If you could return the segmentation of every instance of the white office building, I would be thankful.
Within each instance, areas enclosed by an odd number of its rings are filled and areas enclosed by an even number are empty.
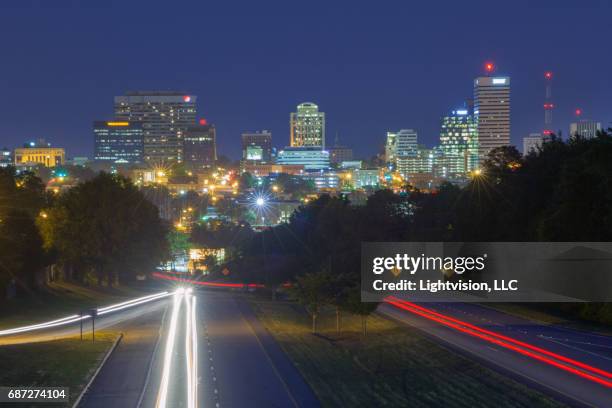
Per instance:
[[[527,136],[523,138],[523,155],[526,156],[532,152],[537,152],[542,145],[544,141],[544,137],[539,133],[532,133]]]
[[[570,124],[570,137],[575,137],[577,134],[587,139],[596,137],[598,132],[602,131],[602,126],[600,122],[598,122],[587,120],[581,120],[581,121]]]
[[[474,80],[474,114],[476,119],[478,143],[478,150],[480,162],[482,162],[487,155],[493,148],[510,145],[510,77],[479,77]]]

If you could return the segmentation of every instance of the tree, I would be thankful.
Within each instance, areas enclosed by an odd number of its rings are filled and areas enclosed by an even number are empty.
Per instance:
[[[49,254],[44,250],[42,240],[35,221],[42,214],[46,215],[42,210],[51,199],[45,192],[44,186],[40,179],[29,173],[17,175],[13,167],[6,168],[0,168],[0,297],[4,295],[6,286],[9,282],[13,282],[25,290],[35,289],[37,285],[36,277],[51,260]]]
[[[0,288],[5,287],[8,282],[12,281],[19,287],[27,290],[34,289],[37,285],[36,275],[48,264],[49,258],[43,248],[43,241],[34,221],[25,211],[12,209],[0,223],[0,237],[10,237],[10,239],[2,239],[2,245],[0,245]]]
[[[317,334],[317,320],[322,306],[329,302],[330,298],[328,290],[331,278],[327,272],[312,272],[296,278],[295,284],[291,287],[290,292],[291,296],[306,308],[312,319],[312,333]]]
[[[134,279],[136,275],[152,269],[168,257],[167,229],[159,219],[158,209],[152,204],[124,177],[105,173],[101,173],[93,179],[78,185],[62,195],[50,210],[48,216],[41,224],[47,245],[58,250],[63,265],[82,269],[74,276],[82,282],[89,271],[93,271],[99,285],[105,280],[110,287],[116,281]]]
[[[360,286],[355,286],[347,290],[346,296],[346,300],[344,303],[344,309],[352,314],[361,316],[362,328],[362,332],[364,336],[367,334],[367,317],[377,309],[379,303],[373,302],[362,302],[361,297]]]

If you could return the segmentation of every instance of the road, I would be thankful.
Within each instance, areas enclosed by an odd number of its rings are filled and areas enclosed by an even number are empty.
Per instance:
[[[108,313],[96,317],[95,322],[95,329],[98,330],[110,327],[128,330],[132,324],[139,324],[138,318],[142,316],[144,312],[148,313],[153,312],[161,313],[169,297],[159,297],[145,303],[137,301],[127,305],[113,307]],[[80,325],[78,321],[74,321],[68,324],[33,330],[29,330],[19,333],[8,335],[0,333],[0,345],[18,344],[49,341],[68,337],[78,335],[80,331]],[[83,320],[83,331],[84,335],[91,336],[91,319],[88,317]],[[106,307],[100,308],[103,311]]]
[[[204,290],[186,294],[179,305],[173,305],[179,309],[173,325],[173,312],[168,311],[162,331],[164,337],[155,355],[141,407],[216,407],[315,407],[320,404],[297,370],[270,336],[259,324],[249,307],[239,299],[226,292],[222,293]],[[186,340],[193,335],[193,326],[196,330],[197,350]],[[190,296],[196,299],[193,317],[189,312]],[[197,388],[195,400],[190,401],[188,397],[192,388]],[[190,379],[189,371],[196,360],[194,379]],[[164,375],[166,371],[171,374],[166,387]],[[171,358],[167,358],[168,344],[172,347]],[[190,327],[191,318],[197,323]]]
[[[380,306],[379,313],[419,329],[427,334],[434,340],[459,352],[521,380],[534,384],[539,388],[550,392],[573,405],[600,407],[609,406],[612,399],[612,388],[560,367],[575,367],[574,365],[547,354],[495,337],[466,326],[463,322],[574,360],[607,372],[612,372],[612,338],[607,336],[536,323],[532,321],[509,315],[481,305],[460,303],[436,303],[418,304],[423,309],[418,309],[411,306],[402,308],[402,302],[395,305],[385,303]],[[576,371],[592,376],[600,381],[611,380],[604,375],[579,367]]]

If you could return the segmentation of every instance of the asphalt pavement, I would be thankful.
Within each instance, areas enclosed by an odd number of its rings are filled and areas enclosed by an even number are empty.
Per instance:
[[[202,290],[193,293],[196,298],[197,364],[197,407],[242,407],[254,408],[263,407],[318,407],[319,403],[312,391],[272,337],[257,320],[249,305],[235,297],[231,293]],[[187,375],[189,356],[189,347],[185,339],[189,332],[187,325],[187,308],[184,302],[180,309],[176,323],[167,396],[163,405],[174,408],[190,407],[187,397],[190,382]],[[171,311],[168,311],[162,331],[163,337],[153,362],[151,375],[147,383],[142,407],[154,407],[160,405],[160,392],[163,386],[164,367],[167,362],[165,354],[172,329]]]

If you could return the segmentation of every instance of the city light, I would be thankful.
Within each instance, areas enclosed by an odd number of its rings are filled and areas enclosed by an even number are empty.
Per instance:
[[[264,198],[260,197],[259,197],[257,198],[256,199],[256,205],[260,207],[261,207],[265,205],[265,201]]]

